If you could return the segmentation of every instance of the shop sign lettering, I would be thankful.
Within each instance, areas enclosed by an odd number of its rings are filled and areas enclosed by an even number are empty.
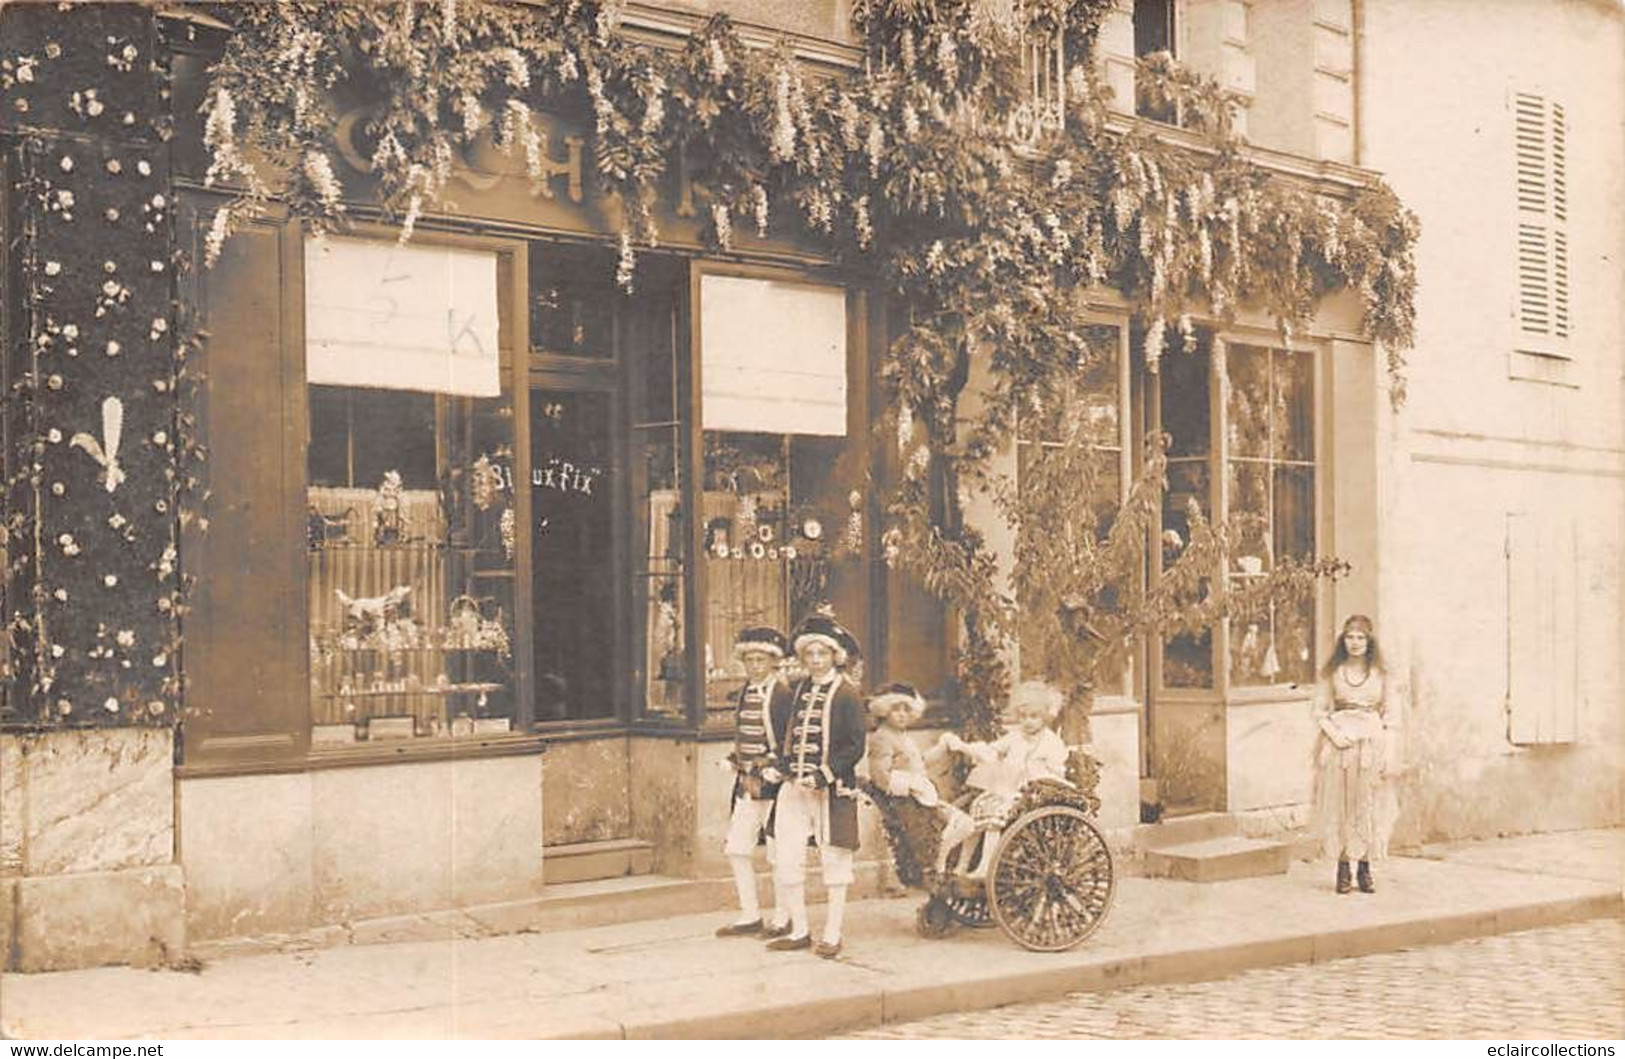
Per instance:
[[[553,181],[564,177],[567,196],[573,204],[583,202],[583,137],[569,134],[562,137],[566,153],[563,159],[553,158],[551,150],[551,131],[540,115],[532,114],[530,119],[540,141],[542,178],[532,183],[531,196],[552,200],[555,196]],[[475,191],[487,191],[493,188],[510,172],[522,168],[522,163],[498,150],[487,133],[474,145],[457,149],[453,178]],[[373,170],[370,148],[359,143],[360,132],[378,112],[382,104],[352,109],[341,116],[335,127],[335,140],[340,156],[356,172],[367,173]]]
[[[602,468],[576,463],[564,457],[548,457],[541,465],[532,469],[531,477],[533,487],[588,496],[595,496],[594,488],[603,472]]]

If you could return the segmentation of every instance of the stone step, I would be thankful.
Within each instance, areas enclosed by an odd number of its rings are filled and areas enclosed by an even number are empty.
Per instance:
[[[1179,844],[1146,851],[1144,867],[1145,875],[1197,882],[1212,882],[1287,873],[1293,853],[1292,843],[1245,838],[1232,835]]]
[[[652,843],[631,838],[591,842],[548,846],[543,848],[543,880],[546,885],[574,883],[650,874],[652,868]]]
[[[1158,823],[1136,826],[1134,834],[1134,843],[1139,848],[1147,851],[1237,835],[1238,823],[1232,814],[1220,812],[1202,812],[1175,817],[1166,817]]]

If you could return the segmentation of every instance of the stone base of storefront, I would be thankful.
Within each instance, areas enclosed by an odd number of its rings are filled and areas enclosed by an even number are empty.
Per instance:
[[[12,970],[49,971],[119,963],[154,965],[180,959],[186,947],[184,875],[175,858],[173,740],[169,730],[119,729],[0,734],[0,965]]]
[[[266,933],[295,933],[322,925],[530,898],[542,888],[542,755],[526,755],[319,769],[290,773],[181,779],[177,795],[180,860],[186,872],[188,931],[200,940]]]

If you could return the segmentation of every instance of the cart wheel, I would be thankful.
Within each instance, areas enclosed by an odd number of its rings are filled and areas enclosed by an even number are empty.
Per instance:
[[[1047,806],[1023,815],[1003,833],[989,870],[988,903],[1000,927],[1023,947],[1038,951],[1060,951],[1074,947],[1097,928],[1110,907],[1115,887],[1112,857],[1104,838],[1083,812],[1069,806]]]
[[[918,908],[916,916],[916,927],[918,935],[928,938],[939,938],[945,936],[952,927],[954,918],[947,903],[939,897],[933,896]]]

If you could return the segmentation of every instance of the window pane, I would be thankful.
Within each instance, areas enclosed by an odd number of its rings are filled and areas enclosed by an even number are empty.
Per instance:
[[[1269,351],[1250,346],[1232,345],[1225,351],[1229,380],[1227,410],[1228,417],[1227,438],[1230,457],[1265,457],[1271,453],[1271,430],[1274,417],[1270,381],[1271,358]]]
[[[1278,604],[1275,613],[1275,645],[1277,657],[1281,668],[1274,678],[1278,682],[1284,682],[1307,686],[1315,681],[1315,666],[1313,654],[1315,638],[1314,595],[1311,591],[1303,597]]]
[[[764,624],[784,632],[820,605],[832,605],[850,628],[863,601],[855,560],[861,545],[861,516],[855,521],[841,465],[845,439],[706,431],[704,435],[704,489],[702,497],[706,599],[705,650],[708,708],[726,708],[743,680],[743,671],[730,649],[740,628]]]
[[[684,568],[687,529],[680,498],[679,450],[675,426],[634,431],[633,468],[642,516],[637,525],[634,556],[644,614],[635,661],[640,667],[644,705],[650,714],[677,717],[684,716],[685,643]]]
[[[1236,546],[1228,581],[1233,591],[1256,586],[1280,558],[1311,558],[1315,551],[1315,486],[1312,415],[1313,359],[1310,355],[1233,346],[1230,351],[1230,392],[1227,431],[1231,452],[1249,457],[1231,462],[1227,484],[1231,529]],[[1231,682],[1238,687],[1312,682],[1314,590],[1305,593],[1238,604],[1229,622]]]
[[[1289,461],[1312,462],[1314,458],[1313,403],[1313,373],[1314,359],[1312,354],[1278,351],[1274,354],[1275,418],[1272,454],[1275,458]]]
[[[1141,56],[1157,51],[1172,51],[1174,47],[1173,25],[1174,11],[1174,0],[1135,0],[1132,14],[1136,55]]]
[[[1188,506],[1193,500],[1204,513],[1211,513],[1208,465],[1204,460],[1181,460],[1170,462],[1168,489],[1164,497],[1162,558],[1164,569],[1177,560],[1190,540]],[[1163,684],[1167,687],[1204,688],[1213,687],[1212,639],[1209,630],[1194,636],[1182,634],[1168,638],[1164,647]]]
[[[367,389],[351,391],[351,419],[353,426],[350,436],[353,472],[351,485],[376,486],[389,471],[398,471],[406,488],[432,490],[437,482],[436,396],[430,394]]]
[[[1275,473],[1274,544],[1277,555],[1305,558],[1313,555],[1316,547],[1314,526],[1315,520],[1315,476],[1313,467],[1295,466],[1277,466]]]
[[[1209,359],[1206,351],[1189,354],[1171,349],[1161,360],[1159,369],[1161,377],[1161,424],[1163,432],[1171,436],[1169,452],[1171,457],[1206,455],[1210,450]]]
[[[1270,474],[1270,464],[1263,461],[1229,461],[1228,499],[1233,546],[1232,572],[1242,575],[1259,575],[1272,566]]]
[[[613,284],[613,260],[605,251],[595,248],[573,248],[531,244],[529,272],[530,338],[532,347],[544,353],[591,358],[613,357],[613,319],[616,302],[622,297]]]
[[[321,746],[398,739],[446,738],[511,731],[515,724],[513,625],[512,417],[505,398],[479,399],[369,388],[312,387],[308,533],[313,743]]]
[[[614,716],[614,685],[617,669],[615,606],[616,569],[612,523],[612,401],[607,393],[562,391],[533,388],[530,394],[534,671],[538,720],[571,720]]]
[[[350,390],[312,385],[309,389],[308,480],[312,485],[347,486],[351,484],[349,437]]]
[[[1197,635],[1179,634],[1168,638],[1164,645],[1163,686],[1170,688],[1208,689],[1213,687],[1212,637],[1210,631],[1205,630]]]

